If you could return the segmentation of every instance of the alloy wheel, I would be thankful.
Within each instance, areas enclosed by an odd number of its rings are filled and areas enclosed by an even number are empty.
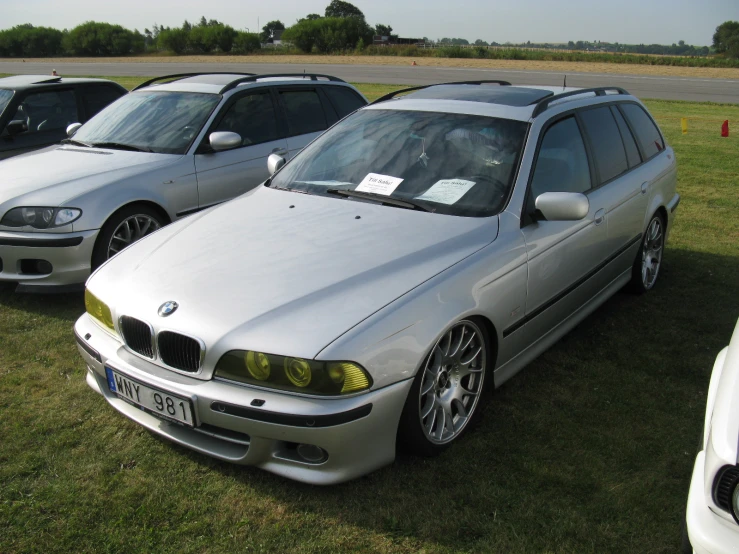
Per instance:
[[[111,257],[138,240],[160,228],[159,222],[155,219],[147,215],[141,214],[137,214],[129,217],[123,220],[117,227],[112,235],[107,251],[107,258]]]
[[[641,269],[642,281],[643,286],[647,290],[651,289],[655,284],[661,264],[664,242],[663,224],[660,217],[654,217],[650,223],[644,238],[642,250],[642,265]]]
[[[455,439],[463,430],[472,417],[483,389],[484,370],[486,362],[486,349],[483,335],[479,327],[471,321],[461,321],[455,325],[436,343],[424,367],[419,397],[419,417],[426,439],[435,444],[446,444]]]

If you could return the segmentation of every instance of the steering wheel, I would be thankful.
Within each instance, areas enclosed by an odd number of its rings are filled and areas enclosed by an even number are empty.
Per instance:
[[[482,181],[493,184],[493,185],[500,190],[501,194],[505,194],[508,188],[508,186],[497,178],[488,175],[480,174],[476,174],[467,178],[476,182]]]

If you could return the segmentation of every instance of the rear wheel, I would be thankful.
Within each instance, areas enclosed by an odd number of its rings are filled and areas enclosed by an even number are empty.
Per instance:
[[[416,455],[431,456],[439,454],[479,420],[490,378],[486,379],[486,368],[491,358],[489,338],[484,327],[471,320],[462,320],[451,327],[436,343],[415,378],[404,407],[398,432],[398,448]]]
[[[134,204],[123,208],[112,215],[102,228],[95,245],[92,258],[92,269],[97,268],[111,257],[135,242],[164,226],[163,218],[153,209],[148,206]]]
[[[659,213],[653,215],[648,225],[632,268],[632,278],[630,284],[631,290],[637,293],[643,293],[652,289],[656,283],[662,263],[665,240],[665,223]]]

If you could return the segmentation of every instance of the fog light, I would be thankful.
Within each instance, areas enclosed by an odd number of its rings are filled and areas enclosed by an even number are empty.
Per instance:
[[[297,445],[297,454],[307,462],[316,464],[324,462],[328,457],[328,453],[316,445],[302,444]]]
[[[732,500],[731,505],[732,509],[732,513],[737,523],[739,523],[739,483],[738,481],[734,488],[731,499]]]
[[[53,269],[52,264],[45,260],[38,260],[36,264],[36,268],[39,274],[48,274],[52,273]]]

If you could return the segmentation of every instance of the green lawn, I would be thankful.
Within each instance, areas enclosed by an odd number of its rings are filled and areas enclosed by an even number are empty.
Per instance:
[[[430,460],[402,457],[391,466],[350,483],[326,489],[299,484],[256,470],[219,462],[163,441],[117,413],[84,384],[85,367],[76,351],[71,326],[83,309],[82,295],[44,296],[16,295],[9,286],[0,290],[0,552],[418,552],[591,552],[595,553],[676,552],[712,361],[729,339],[739,313],[739,182],[738,135],[720,139],[720,120],[739,121],[739,106],[649,101],[649,106],[678,155],[681,201],[658,287],[643,298],[621,292],[495,394],[479,428],[441,456]],[[368,97],[376,97],[391,87],[359,85]],[[693,117],[688,135],[680,134],[680,116]]]

